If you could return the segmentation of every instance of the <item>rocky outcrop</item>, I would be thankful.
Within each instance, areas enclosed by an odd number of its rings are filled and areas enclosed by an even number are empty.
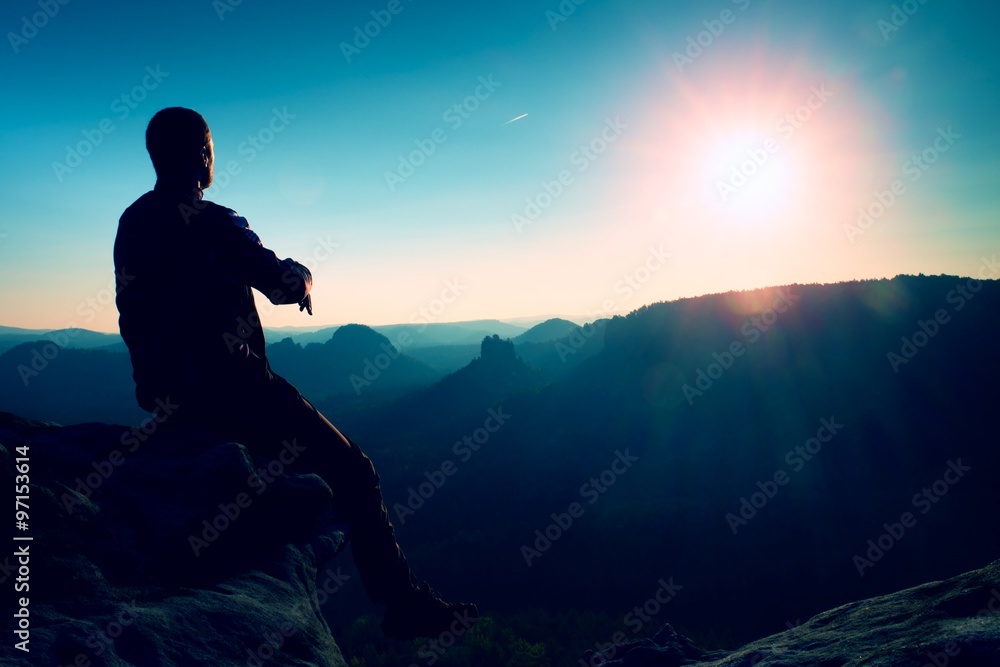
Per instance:
[[[0,664],[94,667],[224,666],[346,666],[321,612],[316,582],[319,569],[345,546],[344,534],[333,507],[331,490],[319,477],[293,473],[278,462],[251,461],[244,446],[172,430],[168,421],[146,423],[145,430],[93,423],[65,427],[0,413],[0,486],[22,497],[22,515],[7,518],[27,524],[8,545],[0,556],[0,581],[8,607]],[[650,639],[637,640],[584,656],[579,664],[614,667],[837,667],[848,665],[887,667],[1000,667],[1000,563],[967,574],[843,606],[820,614],[799,626],[731,651],[705,651],[667,625]]]
[[[614,646],[599,654],[590,651],[580,664],[610,667],[822,667],[864,666],[869,667],[993,667],[1000,665],[1000,560],[988,566],[944,581],[929,583],[895,593],[845,605],[818,615],[801,625],[749,644],[735,651],[704,652],[667,624],[654,637]]]
[[[252,462],[243,446],[177,432],[151,420],[144,430],[101,424],[62,426],[25,420],[0,412],[0,483],[8,495],[19,484],[24,497],[26,529],[13,532],[32,539],[15,541],[0,563],[5,599],[14,598],[13,621],[0,648],[0,665],[158,666],[195,665],[341,666],[346,664],[319,609],[316,582],[318,570],[344,547],[344,535],[333,509],[331,489],[317,476],[290,473],[277,460],[266,475],[256,475],[255,469],[270,462]],[[20,627],[28,630],[15,639],[31,652],[18,649],[9,637]]]

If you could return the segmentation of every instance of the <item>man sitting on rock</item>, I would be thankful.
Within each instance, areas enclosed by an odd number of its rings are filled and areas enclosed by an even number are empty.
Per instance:
[[[192,110],[175,106],[158,111],[147,126],[146,143],[157,177],[154,189],[141,196],[121,215],[114,250],[120,331],[130,351],[138,403],[149,412],[166,396],[179,406],[173,420],[246,445],[256,456],[273,459],[284,443],[295,443],[302,456],[296,465],[327,480],[346,519],[352,552],[369,598],[387,606],[381,628],[390,638],[409,639],[441,635],[459,618],[467,625],[477,618],[476,605],[445,603],[424,583],[418,584],[396,542],[373,465],[357,445],[339,431],[289,383],[272,371],[266,357],[264,336],[251,288],[259,290],[274,304],[295,304],[312,314],[310,270],[291,259],[278,259],[235,211],[203,199],[203,190],[212,184],[214,154],[210,130],[203,116]]]

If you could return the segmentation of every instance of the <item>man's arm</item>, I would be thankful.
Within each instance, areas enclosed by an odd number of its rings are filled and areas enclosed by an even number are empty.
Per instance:
[[[226,251],[230,255],[234,269],[238,272],[238,279],[261,292],[274,304],[300,304],[300,310],[306,309],[312,314],[310,292],[312,284],[312,275],[307,267],[289,258],[279,260],[274,252],[263,246],[259,238],[250,228],[248,221],[231,210],[226,209],[232,226],[227,228],[225,236]]]

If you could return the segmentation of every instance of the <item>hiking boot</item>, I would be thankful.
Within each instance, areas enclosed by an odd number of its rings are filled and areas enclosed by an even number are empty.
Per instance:
[[[385,637],[398,640],[411,640],[423,637],[432,638],[449,632],[455,637],[462,636],[478,619],[478,610],[475,604],[467,603],[447,603],[435,594],[425,582],[414,589],[404,597],[388,604],[381,625]]]

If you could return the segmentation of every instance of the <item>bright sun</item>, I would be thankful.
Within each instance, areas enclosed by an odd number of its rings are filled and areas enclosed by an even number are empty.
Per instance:
[[[733,131],[724,133],[706,146],[701,174],[702,187],[719,213],[731,218],[746,221],[758,221],[772,218],[781,214],[797,198],[797,175],[799,171],[792,149],[782,145],[775,134],[758,131]]]
[[[897,172],[895,153],[884,146],[891,119],[877,103],[862,93],[850,72],[822,63],[816,64],[807,53],[776,52],[764,44],[735,46],[733,53],[705,59],[681,72],[668,56],[642,97],[645,112],[636,120],[635,131],[624,139],[634,176],[625,183],[636,217],[671,235],[677,244],[717,251],[714,260],[743,282],[749,274],[761,281],[772,280],[770,271],[792,264],[808,270],[808,251],[821,253],[826,244],[848,240],[843,229],[887,182],[882,174]],[[751,257],[773,257],[767,264],[756,263]]]
[[[683,293],[686,277],[702,271],[715,290],[781,284],[793,276],[812,276],[818,270],[842,271],[826,263],[837,249],[853,242],[845,232],[862,210],[898,173],[898,152],[886,144],[893,127],[889,112],[856,81],[852,72],[828,61],[815,62],[809,49],[797,53],[734,40],[731,47],[722,47],[681,71],[667,54],[641,96],[643,113],[636,118],[634,130],[622,140],[628,152],[628,177],[620,186],[628,195],[629,217],[623,223],[666,239],[675,249],[679,293]],[[874,250],[871,255],[855,254],[860,265],[875,260]],[[901,206],[892,213],[900,217],[904,212]]]
[[[857,164],[871,161],[876,140],[870,111],[862,113],[845,92],[852,83],[845,77],[824,75],[804,58],[777,57],[762,47],[746,56],[738,69],[730,61],[700,65],[697,72],[678,74],[669,62],[661,72],[667,84],[651,105],[658,127],[642,144],[642,151],[656,158],[648,188],[662,217],[694,225],[703,232],[726,234],[742,230],[760,239],[773,238],[782,230],[838,226],[866,196],[865,172]]]

